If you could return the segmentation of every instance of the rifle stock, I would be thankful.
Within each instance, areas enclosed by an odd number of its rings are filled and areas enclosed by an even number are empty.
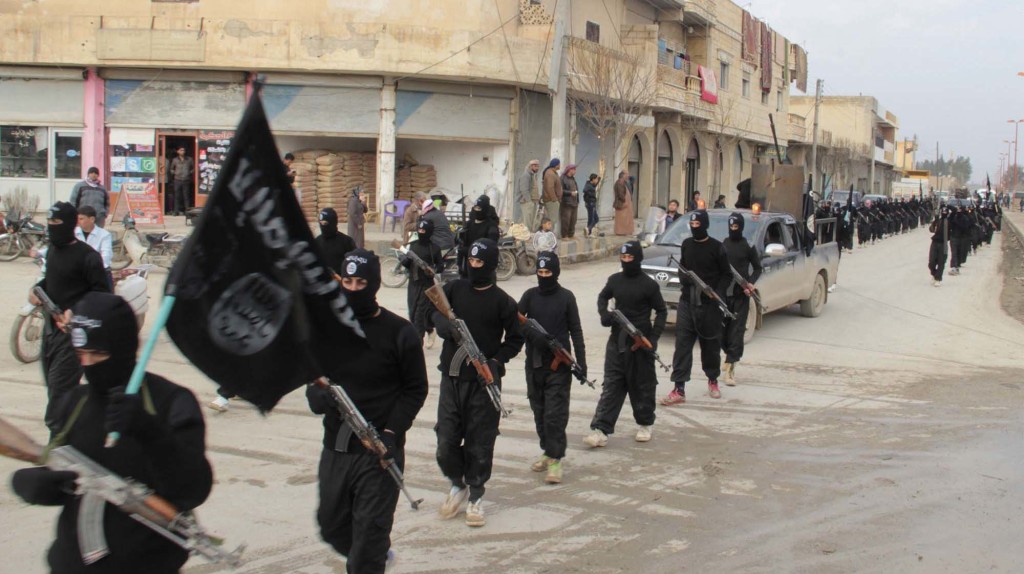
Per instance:
[[[585,374],[582,367],[562,344],[555,339],[550,337],[548,333],[536,319],[528,318],[521,313],[518,313],[518,319],[522,325],[533,329],[540,334],[545,336],[547,341],[547,346],[554,356],[550,366],[551,371],[557,371],[560,366],[564,365],[569,367],[574,377],[578,379],[581,384],[587,384],[591,389],[595,388],[594,381],[586,379]]]
[[[642,348],[651,354],[666,373],[672,369],[662,361],[659,354],[654,350],[654,346],[644,334],[634,325],[625,316],[619,309],[613,309],[612,314],[613,318],[627,334],[634,342],[631,351],[636,351]]]
[[[37,285],[32,288],[32,293],[39,299],[44,310],[56,321],[62,321],[64,313],[52,300],[44,290],[39,286]]]

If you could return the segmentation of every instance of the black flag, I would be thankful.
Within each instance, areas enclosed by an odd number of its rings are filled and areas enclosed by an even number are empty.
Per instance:
[[[177,298],[166,326],[174,343],[193,364],[227,391],[248,400],[264,412],[271,410],[283,396],[322,375],[346,357],[358,357],[365,344],[362,331],[339,285],[325,264],[300,208],[273,139],[259,96],[255,94],[248,104],[224,164],[195,229],[170,274],[165,291]]]

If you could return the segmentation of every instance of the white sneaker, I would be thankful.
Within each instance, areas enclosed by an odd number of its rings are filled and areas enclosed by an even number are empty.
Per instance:
[[[474,527],[480,527],[484,526],[486,522],[481,498],[475,502],[470,502],[467,508],[465,522],[467,526]]]
[[[546,456],[547,455],[542,454],[537,461],[531,464],[531,470],[534,472],[543,472],[547,470],[549,465],[552,460]]]
[[[591,434],[585,437],[583,442],[592,448],[603,447],[607,445],[608,439],[607,435],[602,430],[594,430]]]
[[[649,442],[652,437],[652,426],[647,426],[641,425],[638,430],[635,437],[635,442]]]
[[[227,412],[229,408],[229,401],[226,397],[219,396],[211,402],[206,405],[213,410],[220,413]]]
[[[431,349],[435,346],[437,338],[435,330],[427,333],[426,340],[426,348]]]
[[[462,488],[453,486],[449,494],[439,510],[440,516],[444,519],[450,519],[456,516],[459,512],[462,504],[468,499],[469,491],[468,487]]]
[[[936,287],[941,287],[942,284],[941,281],[936,280],[934,281],[933,282],[933,286]]]

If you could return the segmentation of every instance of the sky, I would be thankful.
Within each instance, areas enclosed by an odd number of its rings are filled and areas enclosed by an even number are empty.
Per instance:
[[[824,95],[872,95],[901,121],[898,139],[918,137],[920,148],[917,159],[935,160],[936,142],[942,156],[961,155],[972,158],[973,182],[983,182],[987,171],[995,183],[1002,154],[1008,153],[1004,140],[1014,141],[1016,127],[1007,121],[1024,119],[1024,78],[1016,74],[1024,71],[1024,0],[756,0],[735,2],[788,38],[808,49],[809,95],[813,95],[816,78],[824,79]],[[1017,160],[1024,166],[1024,149]],[[1024,145],[1024,124],[1020,136]]]

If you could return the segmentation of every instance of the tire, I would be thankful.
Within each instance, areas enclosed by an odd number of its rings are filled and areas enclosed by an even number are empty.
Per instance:
[[[536,273],[536,255],[526,251],[521,251],[516,257],[516,267],[517,273],[524,275],[532,275]]]
[[[812,292],[809,298],[800,301],[800,307],[801,313],[804,317],[813,318],[819,316],[826,302],[827,293],[824,276],[821,274],[816,275]]]
[[[401,264],[396,256],[392,255],[388,255],[381,259],[381,264],[382,282],[386,287],[393,288],[399,288],[405,285],[408,280],[408,274],[405,268]]]
[[[13,355],[20,363],[31,363],[39,360],[41,356],[43,333],[45,321],[41,307],[37,307],[27,316],[19,315],[13,324],[10,335],[10,349]]]
[[[498,265],[496,271],[497,281],[506,281],[515,275],[517,267],[516,259],[510,250],[499,250]]]
[[[12,261],[18,257],[19,257],[22,251],[21,246],[18,240],[18,236],[13,234],[8,234],[0,239],[0,261]]]
[[[748,306],[748,313],[746,319],[746,323],[743,340],[744,344],[750,343],[754,337],[758,321],[758,315],[759,311],[756,303],[752,298]]]
[[[111,270],[121,270],[127,267],[131,262],[131,258],[128,253],[123,241],[119,240],[115,240],[113,246],[113,254],[111,266]]]

